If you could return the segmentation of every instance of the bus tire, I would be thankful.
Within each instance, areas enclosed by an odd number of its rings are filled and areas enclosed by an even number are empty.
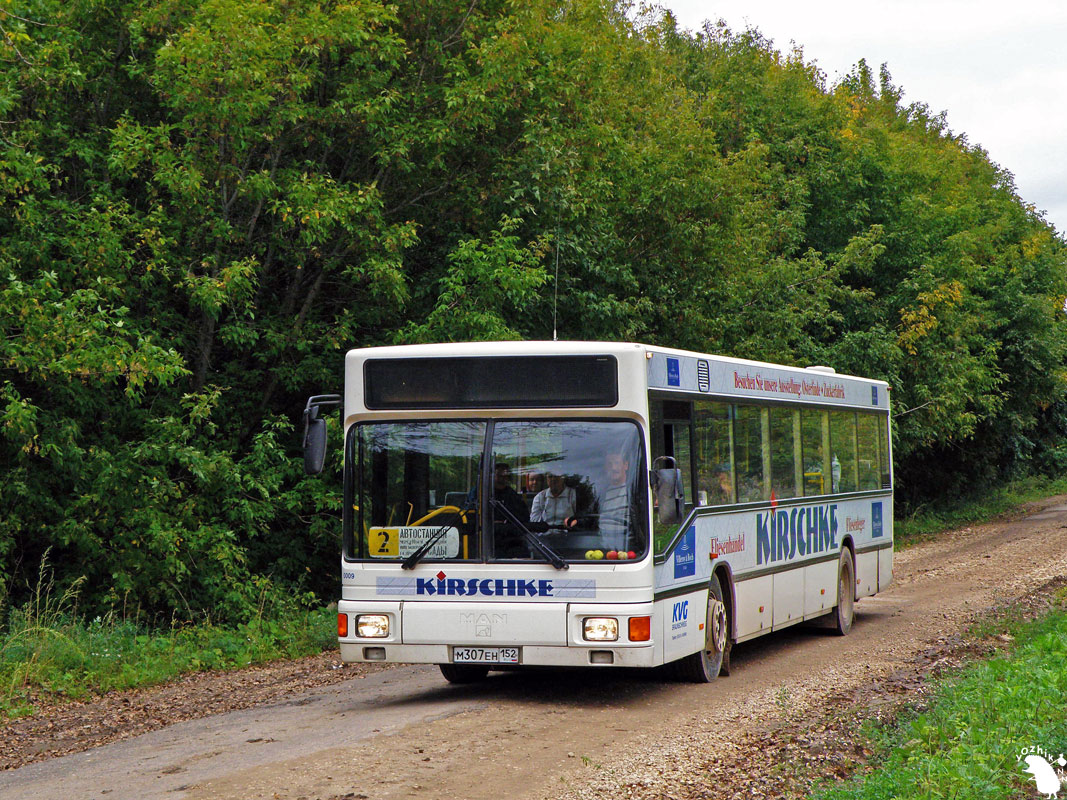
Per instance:
[[[709,585],[708,604],[705,626],[705,648],[673,663],[673,673],[676,678],[692,683],[708,683],[716,679],[720,674],[730,646],[728,621],[724,601],[724,592],[718,576],[713,576]]]
[[[839,560],[838,598],[834,613],[834,629],[839,636],[848,635],[852,628],[854,620],[855,574],[854,564],[851,552],[847,547],[843,547]]]
[[[476,683],[485,679],[489,670],[488,666],[484,666],[475,664],[438,664],[443,677],[450,683],[459,684]]]

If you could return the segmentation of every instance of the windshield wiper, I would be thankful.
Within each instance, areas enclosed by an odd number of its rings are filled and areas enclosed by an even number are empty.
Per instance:
[[[417,549],[408,556],[401,564],[402,569],[408,570],[413,569],[416,565],[429,551],[432,547],[452,526],[458,519],[465,518],[466,513],[473,508],[469,502],[453,513],[446,523],[439,528]]]
[[[537,536],[509,509],[502,503],[494,498],[490,498],[490,502],[495,508],[503,513],[505,517],[523,533],[524,537],[531,546],[535,550],[556,569],[565,570],[569,569],[568,563]]]

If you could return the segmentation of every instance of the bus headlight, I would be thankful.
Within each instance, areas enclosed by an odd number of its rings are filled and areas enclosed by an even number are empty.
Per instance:
[[[356,617],[355,627],[358,636],[362,638],[385,638],[389,636],[389,619],[388,615],[382,614],[363,614]]]
[[[583,638],[588,641],[618,641],[619,629],[618,620],[614,618],[589,617],[583,620]]]

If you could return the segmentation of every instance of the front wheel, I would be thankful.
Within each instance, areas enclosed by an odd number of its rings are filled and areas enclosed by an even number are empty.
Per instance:
[[[672,665],[674,675],[681,680],[697,683],[707,683],[713,681],[721,674],[729,674],[728,661],[724,664],[729,648],[729,628],[724,601],[724,593],[719,578],[716,576],[711,579],[708,596],[708,604],[705,627],[705,645],[702,650],[677,661]]]
[[[843,547],[839,562],[839,575],[838,600],[834,615],[834,629],[838,634],[843,636],[849,633],[853,625],[854,619],[855,575],[853,559],[849,549]]]
[[[456,684],[476,683],[486,678],[489,668],[486,666],[467,664],[440,664],[439,667],[443,676],[448,682]]]

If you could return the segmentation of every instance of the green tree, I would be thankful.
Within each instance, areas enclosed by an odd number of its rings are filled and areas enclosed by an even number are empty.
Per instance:
[[[897,475],[908,502],[989,479],[1067,466],[1065,381],[1067,275],[1064,242],[1017,194],[1011,177],[919,103],[907,106],[885,67],[876,74],[864,62],[835,86],[797,51],[780,53],[756,31],[734,33],[721,24],[683,32],[669,14],[605,0],[385,3],[225,0],[21,0],[0,5],[0,576],[16,599],[48,547],[62,579],[87,575],[85,601],[96,609],[123,602],[153,613],[241,617],[264,586],[332,595],[338,539],[338,480],[305,480],[299,471],[296,424],[306,395],[340,387],[342,354],[350,347],[407,342],[518,338],[629,339],[789,363],[819,363],[888,380],[895,390]]]

